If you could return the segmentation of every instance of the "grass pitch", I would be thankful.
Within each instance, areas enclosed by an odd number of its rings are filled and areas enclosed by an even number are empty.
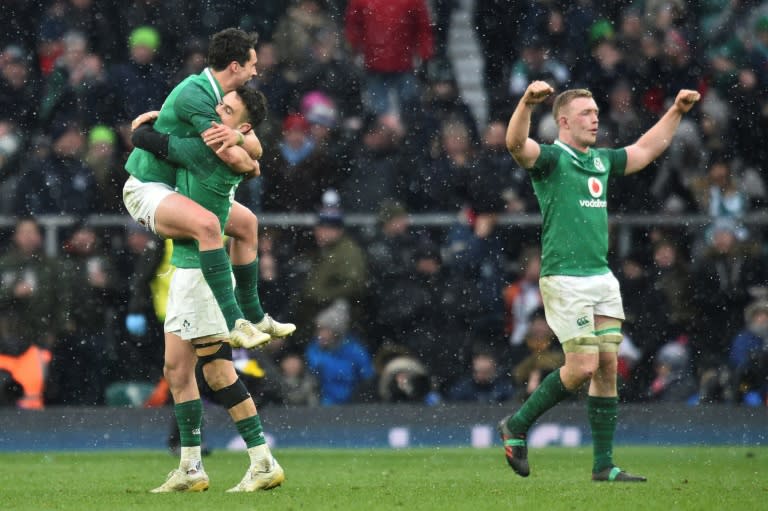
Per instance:
[[[217,451],[203,461],[212,483],[209,491],[199,494],[150,494],[146,491],[162,483],[166,474],[177,465],[177,460],[164,452],[133,451],[60,453],[0,453],[0,509],[5,511],[84,510],[188,511],[289,510],[301,511],[330,510],[439,510],[609,510],[686,510],[765,509],[768,493],[768,447],[619,447],[614,454],[618,463],[632,472],[648,476],[649,483],[627,484],[594,483],[590,481],[591,448],[547,448],[530,450],[532,473],[526,480],[517,476],[507,467],[501,448],[489,449],[327,450],[277,449],[275,453],[287,473],[285,485],[272,491],[253,494],[227,494],[223,492],[238,482],[247,465],[247,453]]]

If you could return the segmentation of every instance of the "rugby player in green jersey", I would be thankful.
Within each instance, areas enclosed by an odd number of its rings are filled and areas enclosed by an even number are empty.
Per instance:
[[[598,108],[590,91],[583,89],[568,90],[555,97],[552,113],[558,126],[558,139],[551,145],[540,144],[529,138],[532,109],[555,91],[544,81],[535,81],[529,85],[509,120],[506,138],[507,148],[518,163],[529,172],[542,214],[542,262],[540,285],[547,321],[561,343],[565,356],[565,365],[549,374],[516,413],[501,420],[499,430],[508,464],[519,476],[528,477],[530,470],[527,455],[527,433],[532,424],[545,412],[589,382],[587,406],[593,441],[592,480],[640,482],[647,479],[623,471],[613,463],[612,454],[617,417],[617,351],[622,338],[621,328],[624,315],[619,285],[607,264],[608,230],[606,191],[609,176],[627,175],[641,170],[658,157],[669,145],[682,118],[700,98],[699,92],[681,89],[672,105],[654,126],[631,145],[620,149],[593,148],[598,134]]]
[[[201,257],[194,240],[178,239],[173,241],[174,249],[171,262],[176,268],[170,286],[165,325],[165,358],[164,371],[175,405],[175,413],[181,439],[181,458],[179,467],[171,472],[166,482],[151,492],[156,493],[204,491],[209,487],[209,479],[202,466],[201,443],[202,404],[195,376],[195,367],[199,362],[205,379],[218,403],[226,408],[245,442],[250,458],[250,465],[241,482],[228,491],[241,492],[270,489],[280,485],[284,479],[284,472],[272,455],[265,441],[261,423],[254,401],[239,378],[233,365],[227,324],[201,271]],[[232,205],[235,189],[248,171],[248,165],[241,165],[241,172],[235,172],[212,152],[198,136],[184,138],[155,131],[149,124],[136,127],[133,136],[134,144],[171,163],[177,168],[176,186],[179,192],[216,215],[221,229],[226,225]],[[252,88],[240,87],[234,91],[226,94],[216,109],[223,125],[246,134],[266,117],[266,100],[261,93]],[[153,116],[143,116],[136,120],[149,119]]]
[[[258,225],[256,216],[244,206],[234,203],[224,232],[232,237],[231,262],[223,246],[222,233],[217,216],[190,199],[174,191],[176,184],[176,167],[147,151],[135,148],[125,164],[130,175],[123,188],[123,199],[127,210],[135,220],[165,238],[195,240],[199,248],[201,269],[225,318],[233,345],[252,347],[268,342],[272,337],[283,337],[295,331],[295,325],[275,321],[263,311],[257,292],[258,271],[257,248]],[[158,131],[182,137],[202,136],[204,141],[216,150],[215,154],[231,167],[258,172],[257,158],[261,156],[261,143],[252,132],[246,134],[221,124],[215,110],[225,94],[244,84],[255,75],[256,55],[255,49],[256,37],[237,29],[227,29],[215,34],[211,39],[208,52],[208,66],[202,73],[188,77],[171,91],[158,114],[155,127]],[[236,288],[246,289],[247,303],[237,302]],[[236,284],[234,288],[231,276],[234,272]]]

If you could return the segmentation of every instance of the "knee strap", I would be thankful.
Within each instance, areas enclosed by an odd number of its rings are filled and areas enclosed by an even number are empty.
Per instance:
[[[230,344],[222,341],[218,341],[213,343],[209,343],[205,345],[196,345],[195,348],[199,348],[208,347],[216,344],[220,344],[220,348],[214,353],[207,355],[198,356],[198,363],[201,367],[216,360],[225,360],[232,361],[232,350]]]
[[[565,353],[578,353],[597,354],[599,350],[600,337],[594,336],[585,336],[583,337],[577,337],[569,340],[562,343],[562,348]]]
[[[214,397],[216,401],[227,409],[231,408],[251,397],[251,396],[247,389],[239,378],[233,384],[218,390],[214,391]]]
[[[618,352],[619,346],[623,339],[620,324],[616,327],[604,328],[595,332],[595,334],[599,340],[599,352]]]

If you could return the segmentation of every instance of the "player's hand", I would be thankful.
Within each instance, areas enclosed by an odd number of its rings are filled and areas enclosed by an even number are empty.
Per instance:
[[[694,90],[683,89],[679,91],[674,104],[677,109],[682,113],[686,113],[691,110],[695,103],[700,100],[700,93]]]
[[[254,165],[254,169],[244,174],[243,175],[243,179],[245,180],[253,178],[260,175],[260,165],[258,161],[258,160],[253,159],[255,160],[252,160]]]
[[[142,114],[135,118],[131,123],[131,132],[135,131],[139,126],[143,124],[148,122],[152,122],[157,119],[159,115],[159,111],[150,111]]]
[[[237,145],[243,136],[239,131],[234,130],[215,121],[212,121],[212,127],[203,132],[202,136],[205,143],[219,153],[229,147]]]
[[[547,99],[550,95],[554,93],[554,89],[547,83],[543,81],[533,81],[527,88],[522,99],[527,104],[532,105],[541,103]]]

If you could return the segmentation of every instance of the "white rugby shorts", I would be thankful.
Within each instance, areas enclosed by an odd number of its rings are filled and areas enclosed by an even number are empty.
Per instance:
[[[126,208],[133,219],[146,228],[156,234],[155,215],[157,208],[161,201],[169,195],[175,193],[173,188],[163,183],[153,182],[146,183],[141,181],[133,176],[130,176],[125,183],[123,189],[123,201]]]
[[[199,338],[212,336],[227,339],[229,335],[225,319],[212,292],[206,282],[200,269],[192,269],[176,268],[170,283],[164,331],[177,335],[184,340],[191,340]]]
[[[549,276],[541,277],[539,283],[547,322],[561,343],[576,338],[593,336],[595,328],[594,316],[599,315],[624,320],[625,318],[619,283],[611,272],[605,274],[593,276]]]

